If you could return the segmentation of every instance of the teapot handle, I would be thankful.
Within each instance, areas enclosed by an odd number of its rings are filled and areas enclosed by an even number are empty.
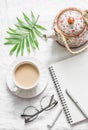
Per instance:
[[[58,30],[58,34],[56,35],[60,34],[63,40],[64,44],[68,51],[72,54],[77,54],[82,52],[88,48],[88,45],[77,51],[73,51],[72,48],[71,50],[67,42],[65,37],[59,29]]]
[[[82,12],[82,16],[84,20],[84,21],[88,27],[88,10],[86,10]]]

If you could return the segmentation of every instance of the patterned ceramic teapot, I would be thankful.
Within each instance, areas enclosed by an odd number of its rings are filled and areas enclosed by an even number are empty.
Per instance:
[[[87,41],[88,43],[88,12],[87,10],[83,11],[80,10],[76,8],[69,8],[62,10],[56,17],[54,22],[53,29],[51,32],[43,36],[47,38],[52,38],[54,39],[63,46],[65,46],[69,52],[73,54],[77,54],[83,51],[88,48]],[[72,48],[76,48],[81,46],[85,44],[87,46],[84,46],[80,49],[77,51],[73,51]]]

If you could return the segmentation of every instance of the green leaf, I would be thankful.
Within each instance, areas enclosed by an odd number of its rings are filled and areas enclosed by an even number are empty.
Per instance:
[[[21,54],[23,57],[24,51],[24,40],[22,40],[21,43]]]
[[[46,32],[47,29],[40,25],[36,24],[35,26],[39,29],[41,30],[45,30]]]
[[[34,15],[32,11],[31,10],[31,15],[32,21],[34,24],[36,20]]]
[[[21,45],[21,41],[18,45],[17,52],[16,51],[16,55],[17,57],[19,53],[21,48],[20,45]]]
[[[28,23],[31,27],[32,23],[28,16],[24,13],[23,14],[24,18],[27,23]]]
[[[22,37],[18,38],[19,37],[9,37],[4,39],[8,40],[12,40],[16,41],[21,40]]]
[[[7,32],[8,34],[12,36],[15,36],[13,35],[18,36],[22,36],[23,33],[19,32],[14,32],[16,33],[8,31]]]
[[[39,48],[37,39],[33,31],[32,32],[32,36],[34,37],[33,41],[36,47]]]
[[[28,30],[26,29],[22,26],[15,24],[15,25],[19,31],[29,31],[29,28]]]
[[[13,35],[15,33],[11,32],[7,31],[7,32],[9,35]]]
[[[38,21],[39,17],[39,16],[39,14],[34,24],[35,26]]]
[[[19,24],[23,26],[24,24],[25,26],[25,23],[17,17],[17,20]]]
[[[16,30],[15,30],[11,28],[9,28],[10,31],[16,33]]]
[[[8,42],[3,43],[6,45],[16,44],[17,43],[12,41],[11,43],[10,41]]]
[[[17,48],[18,44],[17,44],[11,49],[10,54],[11,56]]]
[[[20,40],[16,39],[8,39],[10,40],[6,40],[8,41],[4,43],[6,45],[11,44],[15,44],[19,43]]]
[[[10,55],[12,55],[16,50],[16,56],[18,56],[21,51],[21,55],[25,54],[24,53],[25,46],[26,44],[26,49],[30,54],[31,49],[30,48],[32,47],[34,49],[40,48],[39,47],[38,41],[36,35],[42,38],[42,34],[40,30],[46,30],[45,28],[38,24],[37,24],[39,16],[37,18],[35,17],[33,12],[31,10],[31,20],[24,12],[23,14],[24,20],[22,20],[18,18],[17,19],[18,23],[16,25],[15,23],[15,28],[17,29],[9,28],[7,32],[9,35],[9,37],[5,38],[6,40],[7,41],[3,44],[8,45],[13,45],[12,50],[11,48]]]
[[[42,33],[36,28],[34,30],[37,35],[41,38],[43,37]]]
[[[15,24],[15,25],[19,31],[20,29],[21,33],[22,31],[29,32],[31,30],[33,30],[27,26],[23,26]]]
[[[26,38],[26,45],[28,53],[30,53],[30,49],[28,36]]]
[[[36,49],[34,43],[32,35],[32,33],[30,33],[28,38],[29,38],[31,46],[33,49]]]
[[[28,25],[18,18],[17,17],[18,23],[21,25],[16,25],[15,23],[15,26],[21,27],[26,29],[31,30],[31,29]]]

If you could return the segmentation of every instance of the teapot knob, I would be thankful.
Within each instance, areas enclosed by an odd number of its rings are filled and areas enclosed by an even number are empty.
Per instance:
[[[74,18],[73,17],[69,17],[68,19],[68,23],[71,24],[75,23],[74,22]]]

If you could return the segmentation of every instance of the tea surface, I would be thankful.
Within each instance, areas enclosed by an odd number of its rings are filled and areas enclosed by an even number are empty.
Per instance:
[[[39,77],[39,72],[37,68],[33,65],[28,63],[26,63],[21,65],[16,69],[15,74],[15,79],[18,84],[23,87],[30,87],[34,85],[38,79]]]

